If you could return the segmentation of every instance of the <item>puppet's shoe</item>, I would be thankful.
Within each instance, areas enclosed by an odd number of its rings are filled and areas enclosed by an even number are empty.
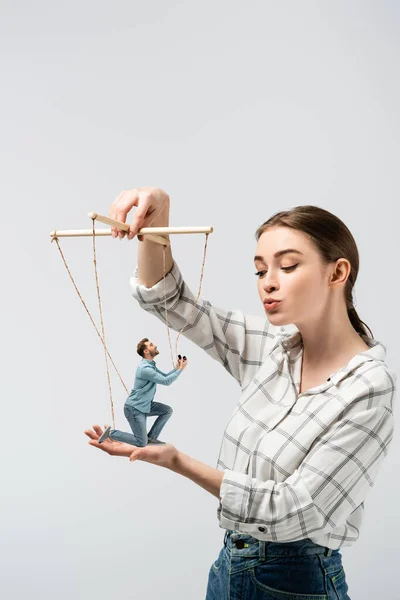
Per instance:
[[[108,426],[101,436],[99,437],[98,442],[99,443],[101,443],[107,439],[110,438],[111,426]]]
[[[163,445],[167,443],[156,438],[152,438],[148,436],[148,443],[151,444],[159,444]]]

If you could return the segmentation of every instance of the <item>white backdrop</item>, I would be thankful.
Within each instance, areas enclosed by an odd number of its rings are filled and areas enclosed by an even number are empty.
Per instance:
[[[257,226],[278,210],[301,204],[318,204],[343,218],[358,243],[362,263],[355,291],[358,313],[388,349],[387,363],[395,369],[399,333],[397,285],[399,177],[399,5],[391,1],[284,2],[252,1],[189,2],[73,0],[67,3],[1,1],[1,158],[2,352],[1,587],[4,597],[17,600],[136,598],[204,599],[209,567],[220,550],[224,531],[217,526],[217,500],[187,479],[152,465],[111,457],[88,446],[84,428],[111,420],[102,347],[71,285],[54,244],[50,244],[49,230],[91,227],[87,212],[108,213],[110,203],[122,189],[151,185],[165,189],[171,197],[171,225],[212,225],[216,229],[210,237],[202,295],[218,305],[261,315],[252,260]],[[175,408],[162,436],[186,453],[215,467],[224,427],[237,401],[239,389],[223,368],[181,336],[179,349],[191,362],[177,384],[157,390],[157,399]],[[376,599],[385,589],[385,600],[398,599],[397,568],[399,561],[399,442],[397,436],[366,505],[364,525],[356,545],[341,551],[352,600]],[[147,335],[159,345],[158,367],[170,370],[167,329],[140,309],[131,295],[128,281],[136,262],[137,243],[103,238],[98,240],[98,262],[108,344],[125,380],[131,386],[137,364],[136,341]],[[64,252],[88,305],[97,315],[90,238],[62,240]],[[172,237],[173,253],[189,285],[197,291],[204,239],[201,235]],[[118,428],[126,428],[123,412],[124,390],[113,377]]]

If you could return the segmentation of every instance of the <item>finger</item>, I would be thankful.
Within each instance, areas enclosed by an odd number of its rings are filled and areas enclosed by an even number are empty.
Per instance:
[[[133,221],[130,227],[129,233],[133,237],[135,236],[142,226],[151,205],[151,197],[145,197],[139,198],[139,196],[136,204],[137,208],[135,212]]]
[[[90,430],[85,430],[84,433],[93,440],[97,440],[99,436],[94,431]]]
[[[123,190],[116,198],[112,204],[110,208],[109,215],[111,219],[117,220],[117,216],[118,204],[121,200],[125,192]],[[115,238],[118,236],[118,231],[116,227],[111,227],[112,237]]]
[[[128,237],[131,239],[136,235],[137,235],[139,241],[143,241],[145,236],[137,234],[142,227],[151,227],[152,222],[149,218],[149,209],[151,205],[151,199],[142,199],[140,204],[138,204],[138,208],[135,213],[134,218],[129,231]]]
[[[139,207],[135,213],[132,224],[130,225],[129,234],[129,239],[132,239],[142,227],[145,218],[146,212],[147,209],[140,208],[139,210]],[[143,236],[139,236],[142,237],[143,240]]]
[[[139,205],[139,196],[136,189],[130,190],[124,193],[118,204],[115,219],[125,223],[128,214],[133,207]],[[118,234],[121,240],[126,234],[126,232],[122,230],[118,230]]]
[[[88,442],[88,444],[99,448],[103,448],[104,447],[95,440],[92,440]]]
[[[125,218],[123,216],[123,208],[127,201],[127,194],[130,193],[125,191],[121,191],[111,206],[110,209],[109,215],[112,219],[125,222]],[[120,231],[117,227],[113,226],[111,228],[113,238],[119,237],[119,231]],[[125,217],[129,210],[129,208],[126,212]],[[122,211],[122,216],[120,215]]]
[[[134,238],[135,236],[134,232],[133,234],[131,228],[127,234],[128,241]],[[142,235],[136,235],[137,239],[142,242],[144,238],[144,236]],[[137,228],[138,231],[142,226],[142,224],[140,224]]]
[[[93,425],[93,429],[99,436],[102,435],[103,431],[101,427],[98,425]]]
[[[126,222],[126,218],[133,206],[138,206],[139,197],[137,189],[130,189],[132,190],[123,191],[120,196],[116,203],[115,208],[115,219],[119,221]]]
[[[100,449],[109,454],[110,454],[109,447],[108,447],[104,444],[106,443],[100,444],[96,441],[92,440],[87,443],[90,445]]]

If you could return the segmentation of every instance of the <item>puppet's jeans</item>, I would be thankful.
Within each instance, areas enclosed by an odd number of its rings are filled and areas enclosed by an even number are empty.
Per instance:
[[[206,600],[289,600],[349,600],[347,584],[340,551],[314,544],[309,538],[287,543],[278,543],[259,540],[249,535],[238,533],[228,530],[225,535],[224,544],[218,557],[212,565],[209,572]]]
[[[124,407],[124,413],[132,430],[133,434],[117,430],[111,430],[110,435],[111,439],[141,447],[146,446],[148,442],[147,436],[157,439],[166,423],[171,416],[173,411],[171,407],[165,404],[153,401],[151,404],[151,409],[149,413],[144,413],[126,403]],[[147,435],[146,421],[148,416],[158,416]]]

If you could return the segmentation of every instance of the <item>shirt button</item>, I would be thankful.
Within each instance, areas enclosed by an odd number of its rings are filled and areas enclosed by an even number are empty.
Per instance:
[[[263,532],[267,531],[267,528],[263,527],[258,527],[258,529],[259,531],[265,533]]]
[[[244,547],[244,541],[242,540],[237,540],[235,544],[237,549],[243,549]]]

